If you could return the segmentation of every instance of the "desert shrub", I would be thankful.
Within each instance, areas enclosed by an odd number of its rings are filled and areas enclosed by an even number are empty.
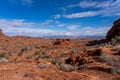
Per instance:
[[[18,56],[22,56],[24,52],[26,52],[28,49],[25,47],[23,47],[18,55]]]
[[[78,49],[73,49],[71,52],[72,55],[76,54],[78,51]]]
[[[0,54],[0,58],[5,57],[6,57],[5,54],[1,53],[3,54]]]
[[[112,44],[116,44],[120,43],[120,36],[115,36],[115,38],[112,38],[111,41]]]
[[[27,51],[27,48],[25,47],[21,49],[21,52]]]
[[[34,46],[35,48],[40,49],[42,47],[40,46],[36,46],[38,45]]]
[[[18,56],[22,56],[23,53],[21,51],[18,55]]]
[[[35,60],[38,60],[42,57],[40,55],[36,57]]]
[[[108,54],[106,53],[104,53],[99,57],[100,61],[105,62],[109,65],[113,67],[110,69],[110,72],[114,74],[115,74],[119,73],[117,74],[120,74],[120,59],[116,59],[116,57]]]
[[[111,49],[114,51],[119,51],[120,49],[120,45],[118,45],[114,47]]]
[[[66,52],[65,54],[64,52],[62,55],[61,53],[61,58],[63,58],[67,56]]]
[[[4,58],[0,58],[0,62],[9,62],[9,60],[7,58],[3,57]]]
[[[115,37],[119,42],[120,40],[120,36],[115,36]]]
[[[83,64],[81,65],[80,65],[78,69],[80,69],[84,70],[88,69],[88,64]]]
[[[69,72],[71,71],[80,70],[85,70],[89,67],[88,66],[87,64],[79,65],[81,66],[75,65],[63,64],[62,63],[59,67],[61,70]]]
[[[104,52],[99,56],[99,60],[102,62],[110,62],[111,60],[110,56],[111,57],[109,54],[108,54]]]
[[[118,59],[116,59],[116,57],[106,53],[104,53],[99,57],[100,61],[105,62],[113,67],[120,67],[120,60]]]
[[[120,74],[120,67],[114,67],[116,68],[111,68],[110,72],[113,74]]]
[[[69,72],[72,71],[76,70],[78,68],[75,66],[65,64],[61,64],[60,67],[61,70]]]
[[[33,54],[32,56],[27,56],[26,60],[27,59],[29,59],[33,58]]]
[[[24,77],[28,77],[33,78],[35,75],[32,73],[26,73],[25,72]]]
[[[35,53],[35,55],[39,55],[40,51],[35,51],[34,55]]]
[[[4,53],[1,53],[0,56],[0,62],[9,62],[8,58],[6,57]]]
[[[47,68],[48,69],[52,67],[48,65],[43,63],[39,63],[38,66],[38,68]]]
[[[114,38],[112,38],[111,41],[112,44],[114,44],[118,41]]]
[[[59,58],[57,59],[52,59],[52,61],[51,62],[56,65],[59,65],[64,62],[65,59],[63,58]]]

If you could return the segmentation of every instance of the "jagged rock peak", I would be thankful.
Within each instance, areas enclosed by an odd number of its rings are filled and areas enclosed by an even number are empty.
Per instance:
[[[106,39],[110,40],[116,36],[120,36],[120,19],[119,19],[117,20],[113,23],[113,24],[112,28],[108,31],[106,38]]]

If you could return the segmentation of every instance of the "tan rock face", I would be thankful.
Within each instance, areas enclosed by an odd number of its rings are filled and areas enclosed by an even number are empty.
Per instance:
[[[108,40],[115,37],[116,36],[120,36],[120,19],[118,19],[118,20],[114,22],[113,26],[108,32],[106,37]]]

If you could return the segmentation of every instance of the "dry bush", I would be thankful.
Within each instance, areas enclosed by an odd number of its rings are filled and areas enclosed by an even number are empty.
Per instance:
[[[109,65],[112,66],[112,67],[110,71],[112,74],[120,74],[120,59],[117,59],[116,56],[110,55],[106,53],[102,53],[100,57],[99,56],[100,61],[105,62]]]
[[[65,64],[61,64],[60,67],[61,70],[69,72],[72,71],[76,70],[78,68],[75,66]]]
[[[43,63],[39,63],[38,66],[38,68],[44,68],[48,69],[52,67],[51,66]]]
[[[120,45],[118,45],[114,47],[111,49],[114,51],[120,51]]]

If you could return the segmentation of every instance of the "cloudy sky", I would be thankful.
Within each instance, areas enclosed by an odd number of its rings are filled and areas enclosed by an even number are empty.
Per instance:
[[[76,36],[89,36],[100,35],[104,36],[109,29],[111,28],[112,24],[116,19],[120,18],[120,0],[0,0],[0,27],[3,31],[5,34],[14,36],[17,35],[21,35],[38,37],[47,36],[59,35]]]

